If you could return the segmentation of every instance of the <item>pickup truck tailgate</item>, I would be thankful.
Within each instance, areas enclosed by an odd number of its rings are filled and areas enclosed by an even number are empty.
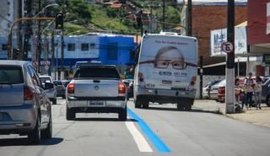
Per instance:
[[[74,93],[76,97],[117,97],[118,95],[118,86],[119,80],[77,80],[75,84],[75,91]]]

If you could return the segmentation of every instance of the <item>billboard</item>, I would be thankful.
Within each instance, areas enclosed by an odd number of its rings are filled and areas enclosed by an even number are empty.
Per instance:
[[[211,31],[211,52],[210,56],[226,56],[226,53],[222,52],[221,47],[222,43],[227,41],[227,29],[225,28],[221,29],[218,29]],[[247,53],[247,34],[245,25],[240,27],[235,27],[235,44],[234,42],[235,50],[235,55],[239,55]]]

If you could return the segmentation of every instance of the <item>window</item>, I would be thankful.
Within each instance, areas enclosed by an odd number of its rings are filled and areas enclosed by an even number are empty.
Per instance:
[[[84,51],[88,51],[89,49],[89,44],[87,43],[82,43],[81,46],[81,50]]]
[[[115,78],[119,79],[120,77],[118,72],[115,68],[105,67],[84,67],[86,68],[81,68],[76,71],[74,78],[80,79],[95,78]]]
[[[96,44],[94,43],[90,43],[90,48],[93,49],[95,48]]]
[[[117,60],[118,58],[118,43],[110,43],[107,47],[107,56],[108,60]]]
[[[68,51],[75,51],[75,44],[73,43],[69,43],[68,46]]]
[[[2,44],[2,50],[8,50],[8,45],[6,44]]]
[[[18,66],[19,67],[15,66],[0,66],[0,84],[19,84],[24,82],[23,77],[22,68]]]

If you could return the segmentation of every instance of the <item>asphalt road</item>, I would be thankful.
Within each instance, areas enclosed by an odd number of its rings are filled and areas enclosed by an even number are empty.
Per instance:
[[[65,100],[58,100],[58,104],[53,106],[53,139],[49,140],[43,140],[40,145],[28,145],[25,137],[20,137],[16,135],[5,136],[0,136],[0,156],[86,156],[90,155],[95,156],[153,156],[159,155],[186,156],[216,156],[270,156],[270,129],[235,120],[224,116],[212,113],[201,111],[197,109],[190,112],[184,112],[176,111],[175,105],[150,105],[150,109],[134,109],[133,101],[129,101],[129,118],[127,122],[118,121],[116,114],[77,114],[77,119],[74,121],[65,121]]]

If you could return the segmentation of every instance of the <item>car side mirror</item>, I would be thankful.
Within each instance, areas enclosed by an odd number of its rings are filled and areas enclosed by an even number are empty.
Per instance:
[[[44,87],[43,86],[44,90],[45,90],[49,89],[54,88],[54,84],[49,82],[45,82]]]

